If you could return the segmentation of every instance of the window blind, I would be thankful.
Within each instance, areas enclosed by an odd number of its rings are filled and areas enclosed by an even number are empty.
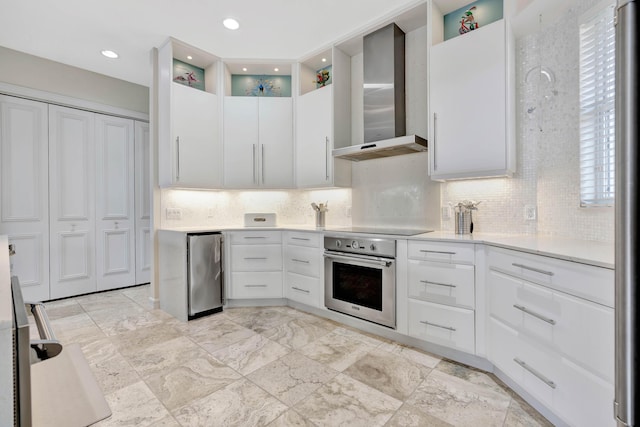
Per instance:
[[[613,22],[614,12],[613,4],[607,1],[607,4],[598,6],[582,16],[579,29],[580,45],[580,70],[579,74],[580,94],[580,188],[581,206],[613,206],[615,191],[615,30]]]

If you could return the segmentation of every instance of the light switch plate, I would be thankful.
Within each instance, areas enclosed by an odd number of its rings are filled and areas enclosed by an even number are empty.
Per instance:
[[[442,220],[449,220],[451,217],[451,207],[449,206],[443,206],[442,209]]]
[[[171,220],[181,220],[182,218],[182,213],[180,208],[167,208],[166,211],[166,219]]]

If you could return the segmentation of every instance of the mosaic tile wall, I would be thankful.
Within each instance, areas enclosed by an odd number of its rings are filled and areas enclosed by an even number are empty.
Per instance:
[[[326,226],[351,226],[351,218],[346,215],[351,208],[351,189],[312,190],[264,191],[213,191],[179,190],[166,189],[162,191],[161,198],[162,228],[183,227],[228,227],[243,226],[243,213],[277,213],[277,225],[302,225],[315,226],[315,214],[310,202],[323,203],[328,202],[329,210],[326,215]],[[166,218],[166,208],[181,208],[182,220],[170,220]]]
[[[443,207],[467,199],[483,201],[474,216],[474,230],[495,233],[538,233],[563,237],[578,237],[589,240],[614,241],[614,208],[580,208],[579,193],[578,73],[579,69],[578,44],[578,20],[580,15],[601,2],[600,0],[585,0],[578,3],[556,22],[545,25],[543,15],[542,30],[516,40],[516,66],[517,98],[516,102],[517,172],[512,179],[494,179],[451,182],[442,185],[441,198]],[[537,206],[537,221],[525,221],[524,210],[527,205]],[[540,64],[554,75],[555,81],[552,85],[547,78],[538,78]],[[454,220],[442,220],[442,229],[454,230]]]

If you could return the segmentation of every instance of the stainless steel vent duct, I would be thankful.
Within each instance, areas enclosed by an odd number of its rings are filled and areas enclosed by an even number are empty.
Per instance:
[[[405,86],[405,33],[393,23],[363,37],[363,41],[364,121],[364,144],[355,145],[333,150],[334,157],[357,161],[427,151],[427,141],[419,136],[413,135],[406,136]]]

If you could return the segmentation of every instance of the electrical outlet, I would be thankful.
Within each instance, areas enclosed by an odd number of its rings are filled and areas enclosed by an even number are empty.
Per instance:
[[[213,208],[208,208],[208,215],[207,213],[208,218],[213,218],[215,215],[215,209]]]
[[[449,206],[443,206],[442,209],[442,220],[449,220],[451,217],[451,207]]]
[[[524,219],[528,221],[532,221],[536,220],[537,213],[536,210],[536,206],[534,205],[525,205],[524,210]]]
[[[347,218],[350,218],[352,214],[352,210],[351,206],[347,206],[345,209],[345,214]]]
[[[167,208],[166,211],[166,219],[171,220],[181,220],[182,216],[182,213],[180,208]]]

